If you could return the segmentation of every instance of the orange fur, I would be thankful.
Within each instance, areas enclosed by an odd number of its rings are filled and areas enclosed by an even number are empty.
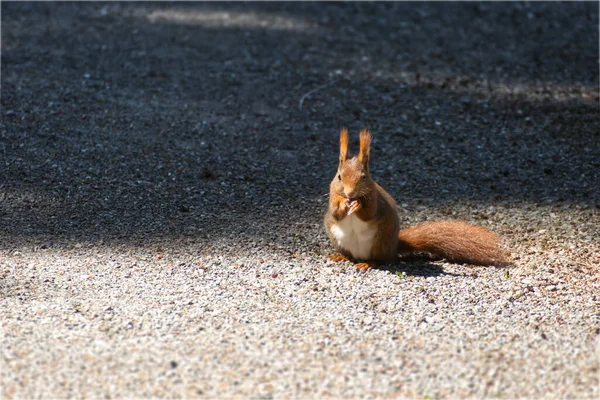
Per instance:
[[[343,127],[342,127],[340,131],[340,155],[339,162],[341,167],[342,163],[346,161],[348,157],[348,147],[349,139],[348,132],[347,128]]]
[[[368,129],[363,128],[359,133],[360,145],[360,149],[358,159],[363,165],[367,165],[369,160],[370,148],[371,143],[372,139],[372,135]]]
[[[434,256],[444,258],[454,262],[482,265],[494,265],[499,266],[507,264],[506,252],[499,246],[499,238],[497,234],[480,227],[461,221],[433,221],[419,224],[401,230],[398,234],[398,254],[403,255],[411,255],[415,253],[427,253]]]

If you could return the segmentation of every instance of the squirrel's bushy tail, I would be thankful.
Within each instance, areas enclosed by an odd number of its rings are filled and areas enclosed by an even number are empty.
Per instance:
[[[434,221],[423,223],[400,230],[398,237],[398,251],[401,256],[422,253],[427,253],[436,257],[440,257],[455,262],[482,265],[504,266],[509,264],[506,251],[501,248],[498,235],[483,228],[460,221]]]

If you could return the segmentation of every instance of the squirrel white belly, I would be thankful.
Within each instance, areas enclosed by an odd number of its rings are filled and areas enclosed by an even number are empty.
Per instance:
[[[371,256],[371,252],[374,245],[377,232],[377,227],[362,220],[355,215],[351,215],[331,226],[331,232],[339,247],[343,248],[349,252],[355,260],[369,260]]]

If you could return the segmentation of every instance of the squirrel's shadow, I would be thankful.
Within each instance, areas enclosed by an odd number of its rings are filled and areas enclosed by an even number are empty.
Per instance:
[[[466,274],[455,273],[444,271],[443,266],[441,265],[432,263],[432,260],[430,260],[414,257],[416,258],[407,258],[378,266],[377,269],[388,271],[402,277],[409,276],[432,277],[445,275],[450,276],[466,276]]]

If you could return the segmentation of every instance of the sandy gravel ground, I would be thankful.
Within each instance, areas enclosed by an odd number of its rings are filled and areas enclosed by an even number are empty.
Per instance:
[[[304,3],[300,4],[152,3],[2,3],[0,162],[0,250],[1,398],[396,398],[599,398],[600,364],[600,125],[597,3]],[[332,250],[321,224],[328,185],[337,164],[337,134],[342,123],[355,132],[364,125],[373,130],[372,174],[397,200],[403,226],[436,218],[461,218],[499,232],[512,253],[514,268],[500,269],[421,261],[388,265],[361,275],[351,265],[333,264],[323,257]]]

